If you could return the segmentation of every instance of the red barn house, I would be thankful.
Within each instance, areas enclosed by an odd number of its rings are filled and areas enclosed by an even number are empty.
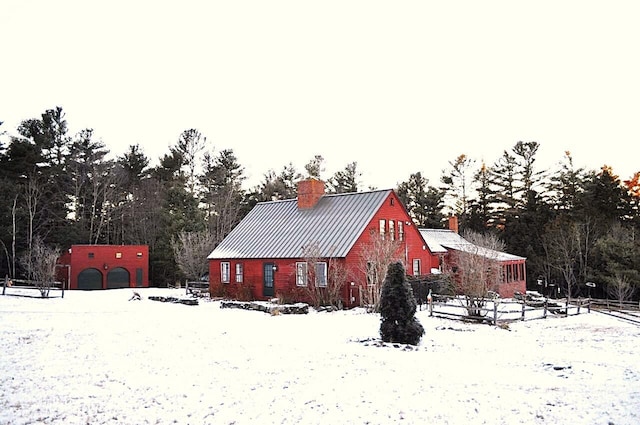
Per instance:
[[[145,287],[149,287],[148,274],[149,267],[148,258],[148,246],[144,245],[73,245],[67,253],[63,254],[58,262],[59,276],[65,282],[68,289],[94,290],[103,289]]]
[[[309,178],[298,183],[298,198],[258,203],[250,212],[209,255],[210,288],[212,295],[223,293],[233,297],[241,293],[256,299],[267,299],[284,294],[300,293],[311,285],[318,287],[331,287],[332,268],[338,266],[346,277],[340,295],[344,307],[360,305],[360,296],[368,287],[368,274],[372,263],[366,262],[367,251],[379,240],[394,241],[395,259],[403,262],[409,275],[427,275],[438,263],[438,257],[432,255],[401,201],[392,189],[340,194],[325,194],[323,181]]]

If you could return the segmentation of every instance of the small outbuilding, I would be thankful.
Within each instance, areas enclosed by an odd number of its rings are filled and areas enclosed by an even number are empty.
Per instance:
[[[516,292],[522,294],[526,293],[526,258],[504,252],[492,250],[474,245],[462,237],[458,232],[457,217],[451,217],[449,221],[449,229],[420,229],[421,234],[433,254],[439,257],[439,272],[448,271],[455,267],[455,252],[463,252],[482,256],[499,262],[501,268],[500,279],[497,288],[498,294],[504,298],[512,298]]]
[[[149,269],[149,251],[147,245],[73,245],[58,261],[58,279],[65,283],[65,288],[70,289],[92,290],[122,288],[149,287],[148,273]]]

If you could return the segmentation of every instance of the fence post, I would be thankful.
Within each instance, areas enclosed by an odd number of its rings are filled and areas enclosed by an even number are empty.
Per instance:
[[[565,317],[568,317],[569,313],[569,297],[567,296],[566,300]]]
[[[545,298],[544,303],[544,307],[543,318],[545,318],[545,320],[547,316],[548,304],[548,298]]]
[[[6,295],[5,294],[8,278],[8,276],[5,276],[5,278],[3,282],[3,288],[2,295]]]
[[[522,312],[521,321],[524,321],[525,319],[525,315],[526,301],[523,301],[522,306]]]
[[[493,302],[493,312],[494,316],[493,321],[495,327],[497,324],[497,304],[495,300]]]

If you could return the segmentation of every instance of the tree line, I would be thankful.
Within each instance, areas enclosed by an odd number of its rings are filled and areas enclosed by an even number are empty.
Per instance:
[[[61,106],[44,111],[40,117],[23,120],[11,137],[0,125],[0,240],[4,259],[0,263],[0,272],[13,278],[28,274],[28,260],[41,242],[62,251],[74,244],[148,244],[150,252],[150,282],[161,287],[185,278],[187,257],[178,255],[180,244],[195,239],[205,242],[211,251],[258,202],[296,197],[296,182],[305,177],[323,178],[330,194],[363,191],[357,160],[330,176],[325,176],[324,158],[317,154],[300,171],[290,162],[278,170],[270,169],[255,187],[244,190],[245,172],[231,148],[217,151],[198,129],[185,129],[154,167],[139,145],[132,145],[116,158],[90,128],[69,135],[66,116]],[[638,243],[640,186],[638,173],[623,181],[608,166],[596,171],[576,167],[568,151],[556,170],[538,170],[535,165],[538,142],[518,142],[492,164],[479,163],[463,154],[451,160],[438,182],[432,184],[418,171],[407,170],[408,179],[395,188],[418,227],[444,228],[448,214],[458,215],[461,230],[493,234],[504,242],[506,252],[527,257],[528,288],[579,294],[586,282],[596,282],[603,295],[612,290],[629,298],[640,283],[640,247]]]

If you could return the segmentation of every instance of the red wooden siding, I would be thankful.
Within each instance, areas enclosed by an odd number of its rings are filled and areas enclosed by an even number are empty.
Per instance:
[[[73,245],[68,253],[63,254],[58,262],[58,277],[67,284],[68,289],[78,289],[78,279],[81,274],[97,276],[100,280],[95,289],[108,289],[110,276],[116,280],[113,275],[117,273],[118,287],[148,287],[149,259],[148,245]],[[127,282],[121,282],[128,275]]]

